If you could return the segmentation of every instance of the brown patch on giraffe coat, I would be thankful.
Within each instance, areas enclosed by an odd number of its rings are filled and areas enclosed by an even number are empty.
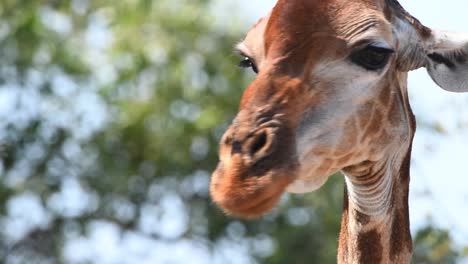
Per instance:
[[[354,153],[351,153],[347,154],[339,158],[337,162],[339,164],[345,164],[349,163],[350,160],[354,157]]]
[[[358,235],[357,241],[358,243],[358,249],[360,253],[359,258],[359,263],[381,263],[383,256],[383,247],[381,241],[381,236],[376,230],[372,230]]]
[[[404,209],[395,210],[393,218],[391,233],[390,242],[390,256],[393,261],[397,256],[400,256],[405,249],[408,252],[412,252],[412,241],[409,228],[409,216],[402,211],[400,211]]]
[[[401,113],[399,110],[400,105],[398,103],[398,99],[396,98],[394,98],[391,103],[391,105],[388,113],[388,117],[387,117],[389,122],[392,127],[397,127],[401,124],[402,120]]]
[[[399,179],[402,187],[392,194],[392,208],[394,212],[390,241],[390,255],[393,261],[396,256],[402,255],[403,251],[412,252],[412,240],[410,230],[409,210],[408,205],[409,190],[410,170],[410,163],[412,146],[410,145],[408,152],[403,162],[400,170]]]
[[[365,131],[363,135],[362,134],[362,138],[368,139],[371,138],[378,133],[381,128],[382,124],[382,119],[383,121],[384,116],[380,110],[376,108],[375,108],[373,113],[372,118]]]
[[[367,102],[363,105],[360,108],[357,113],[359,123],[359,127],[365,127],[370,121],[372,117],[372,114],[374,110],[374,103],[369,101],[370,102]]]
[[[332,167],[333,167],[335,163],[334,162],[332,159],[324,159],[323,165],[322,163],[317,169],[317,171],[329,171],[331,166]]]
[[[355,136],[359,133],[358,132],[359,128],[357,127],[357,123],[354,117],[352,118],[351,118],[345,122],[344,126],[348,128],[347,133],[342,140],[342,143],[338,145],[340,146],[335,151],[335,155],[345,155],[349,154],[352,149],[357,143],[358,137]]]
[[[338,263],[347,263],[348,249],[348,242],[349,238],[348,231],[348,226],[349,222],[348,218],[349,206],[348,193],[346,185],[344,187],[343,207],[341,225],[339,238],[338,251]]]
[[[391,88],[389,87],[385,87],[381,92],[379,96],[379,100],[382,105],[388,105],[388,104],[391,99]]]

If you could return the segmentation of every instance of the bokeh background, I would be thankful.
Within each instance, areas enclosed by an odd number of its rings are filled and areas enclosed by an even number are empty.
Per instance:
[[[236,68],[240,58],[232,54],[232,47],[255,21],[271,9],[275,1],[193,0],[1,0],[0,8],[0,263],[120,263],[201,263],[335,263],[344,182],[342,176],[336,175],[318,192],[305,195],[285,195],[275,210],[259,220],[243,221],[225,216],[210,200],[208,189],[210,173],[217,164],[217,142],[234,116],[242,91],[254,77],[252,73]],[[468,263],[468,176],[465,167],[468,160],[468,96],[445,93],[437,88],[423,71],[416,71],[410,79],[412,105],[419,120],[419,130],[415,141],[411,189],[412,232],[415,243],[414,263]],[[464,0],[435,1],[407,0],[401,3],[429,26],[468,32],[466,12],[468,5]]]

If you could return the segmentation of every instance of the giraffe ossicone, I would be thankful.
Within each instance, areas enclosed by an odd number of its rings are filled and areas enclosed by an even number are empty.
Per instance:
[[[446,90],[454,92],[468,92],[468,35],[429,29],[412,16],[395,0],[279,0],[270,14],[255,25],[237,47],[244,60],[241,65],[255,69],[259,74],[243,94],[238,115],[220,141],[220,161],[212,176],[210,187],[212,199],[229,214],[249,218],[261,216],[273,208],[284,192],[300,193],[313,191],[321,187],[331,175],[339,171],[345,175],[346,187],[338,254],[338,263],[410,263],[412,248],[408,210],[409,172],[412,140],[416,129],[415,119],[408,100],[407,73],[424,66],[436,84]]]

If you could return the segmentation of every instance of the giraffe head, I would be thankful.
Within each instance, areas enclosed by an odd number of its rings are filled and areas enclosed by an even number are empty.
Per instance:
[[[279,0],[271,13],[256,24],[237,47],[238,51],[244,58],[240,66],[250,67],[259,74],[244,93],[237,116],[220,141],[220,161],[213,175],[210,188],[213,200],[228,213],[244,217],[258,217],[273,208],[285,191],[300,193],[313,191],[321,187],[333,173],[358,165],[392,158],[392,153],[398,153],[409,148],[415,128],[414,120],[408,100],[406,88],[407,72],[424,66],[435,82],[444,89],[456,92],[468,92],[468,36],[431,30],[410,15],[394,0]]]

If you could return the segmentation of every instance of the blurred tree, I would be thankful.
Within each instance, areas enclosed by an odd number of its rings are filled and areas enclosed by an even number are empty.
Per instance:
[[[217,161],[217,142],[236,110],[242,92],[253,76],[234,67],[240,59],[230,53],[232,45],[241,37],[239,27],[225,23],[222,29],[210,14],[212,3],[206,0],[174,0],[70,1],[4,0],[0,3],[0,134],[2,160],[0,167],[0,255],[8,263],[62,263],[139,263],[145,260],[152,263],[252,263],[335,263],[343,185],[341,177],[335,175],[320,192],[300,197],[286,195],[274,212],[256,221],[244,222],[224,216],[210,201],[208,192],[209,176]],[[445,232],[429,228],[416,237],[416,261],[423,263],[455,261],[460,255]]]
[[[414,253],[414,261],[417,263],[457,263],[457,259],[460,257],[460,253],[455,250],[449,234],[447,231],[436,228],[431,226],[427,226],[419,231],[419,233],[414,237],[415,244]]]

